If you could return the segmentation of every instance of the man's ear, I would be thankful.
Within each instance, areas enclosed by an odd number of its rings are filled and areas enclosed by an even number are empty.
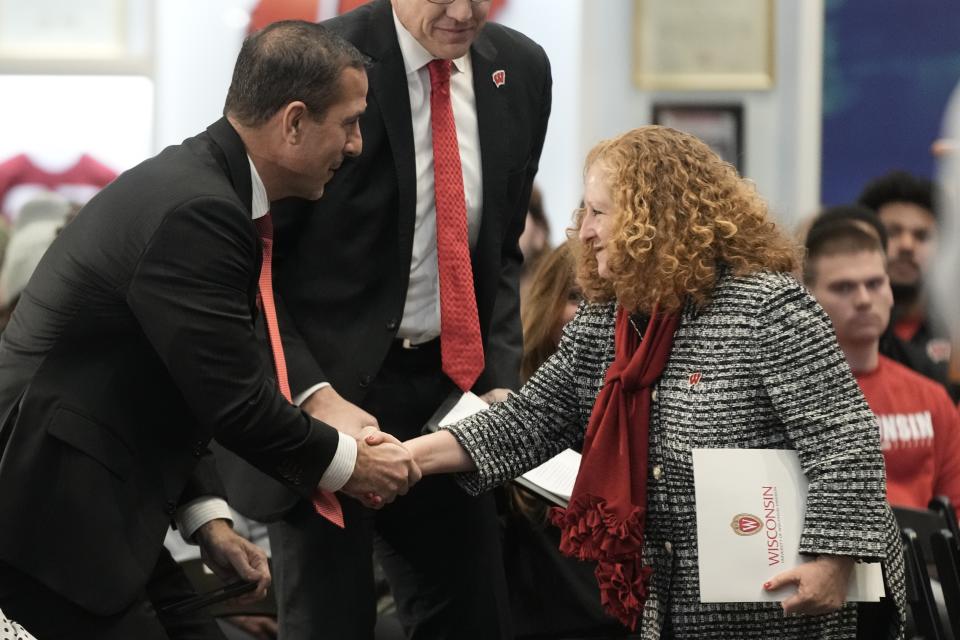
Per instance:
[[[305,104],[301,101],[294,101],[289,103],[283,108],[282,123],[284,141],[290,144],[294,145],[299,143],[302,128],[305,120],[308,116],[308,110]]]

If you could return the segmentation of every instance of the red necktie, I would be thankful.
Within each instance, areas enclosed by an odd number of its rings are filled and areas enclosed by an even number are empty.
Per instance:
[[[287,401],[291,401],[291,394],[274,300],[272,280],[272,257],[273,227],[270,212],[254,221],[263,245],[262,265],[259,280],[259,290],[280,391]],[[317,489],[313,496],[313,505],[317,513],[341,528],[345,527],[342,509],[338,499],[333,493]]]
[[[466,208],[459,147],[450,97],[450,60],[433,60],[428,65],[431,82],[431,123],[433,144],[439,288],[441,317],[441,345],[442,369],[461,390],[466,391],[471,388],[484,368],[484,360],[468,241]]]

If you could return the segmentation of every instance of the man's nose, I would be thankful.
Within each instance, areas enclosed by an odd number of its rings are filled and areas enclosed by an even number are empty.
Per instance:
[[[472,0],[452,0],[454,1],[447,5],[446,15],[451,18],[459,22],[466,22],[472,17],[473,11],[473,4]]]
[[[904,232],[898,235],[896,239],[899,254],[900,253],[913,253],[915,250],[916,242],[912,234]]]
[[[359,124],[357,124],[354,129],[348,137],[344,149],[344,154],[353,157],[359,156],[362,151],[362,135],[360,131]]]

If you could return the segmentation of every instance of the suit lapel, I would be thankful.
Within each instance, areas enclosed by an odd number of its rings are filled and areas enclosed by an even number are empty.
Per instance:
[[[219,153],[216,159],[224,170],[239,198],[245,207],[251,222],[251,229],[255,237],[259,238],[252,221],[252,186],[249,160],[242,140],[226,118],[222,118],[207,128],[209,135]],[[256,265],[248,291],[252,315],[255,319],[259,313],[256,302],[260,266],[262,262],[262,243],[256,241]]]
[[[222,160],[221,165],[225,168],[227,176],[241,201],[252,216],[252,186],[249,162],[243,142],[226,118],[222,118],[207,128],[208,134],[222,153]]]
[[[483,200],[480,234],[476,249],[473,253],[474,277],[478,301],[492,300],[496,297],[497,278],[478,277],[478,273],[489,274],[499,273],[500,241],[502,232],[504,205],[502,198],[506,191],[506,137],[503,131],[503,125],[508,119],[506,94],[505,89],[497,87],[493,79],[494,72],[501,70],[502,63],[497,58],[497,49],[482,30],[471,48],[471,54],[474,88],[481,155]],[[480,317],[489,317],[481,310]],[[479,287],[486,287],[485,291],[480,292]]]
[[[374,96],[390,146],[397,176],[398,194],[398,238],[399,254],[404,265],[408,267],[412,250],[416,211],[416,167],[408,88],[403,58],[398,42],[390,2],[382,0],[374,4],[370,15],[364,52],[373,60],[368,70],[370,93]]]

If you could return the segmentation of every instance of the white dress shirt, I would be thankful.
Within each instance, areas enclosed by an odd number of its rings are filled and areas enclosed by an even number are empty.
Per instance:
[[[394,20],[405,68],[411,110],[417,186],[416,215],[408,290],[398,336],[417,344],[440,336],[439,274],[437,258],[435,193],[430,99],[431,85],[427,64],[435,58],[403,27],[394,11]],[[475,247],[479,235],[482,207],[482,182],[480,144],[469,50],[466,55],[452,61],[450,83],[451,100],[461,160],[468,222],[468,238],[471,248]]]

